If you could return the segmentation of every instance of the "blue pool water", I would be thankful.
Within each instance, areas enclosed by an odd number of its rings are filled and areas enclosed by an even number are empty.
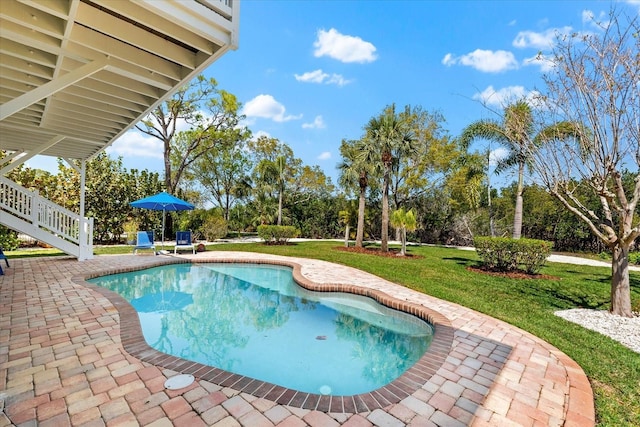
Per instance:
[[[303,392],[337,395],[351,395],[374,390],[396,379],[422,356],[431,343],[433,329],[429,324],[413,316],[384,307],[369,298],[343,293],[322,293],[305,290],[294,282],[291,268],[280,266],[218,263],[214,264],[178,264],[96,278],[89,281],[117,292],[130,302],[138,312],[144,336],[149,345],[162,352]]]

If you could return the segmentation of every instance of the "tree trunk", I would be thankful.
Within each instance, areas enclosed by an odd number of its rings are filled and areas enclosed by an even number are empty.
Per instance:
[[[401,230],[401,255],[404,256],[406,255],[406,228],[403,227]]]
[[[164,139],[164,168],[165,174],[164,179],[166,190],[168,193],[173,195],[175,190],[172,181],[172,171],[170,159],[171,152],[170,139]]]
[[[283,198],[282,191],[280,191],[279,193],[278,200],[279,198],[278,205],[278,212],[277,225],[280,226],[282,222],[282,208]]]
[[[381,252],[388,252],[388,240],[389,218],[389,205],[388,201],[389,179],[389,173],[388,168],[385,168],[385,171],[383,183],[382,206],[382,218],[381,241]]]
[[[522,195],[523,191],[524,169],[524,164],[519,164],[518,180],[515,210],[514,218],[513,233],[513,239],[520,239],[521,235],[522,228],[523,206],[523,199]]]
[[[489,174],[487,174],[487,189],[488,205],[489,225],[490,231],[490,235],[491,237],[495,237],[495,230],[493,214],[492,202],[491,195],[491,188]]]
[[[345,231],[345,247],[349,247],[349,240],[350,228],[349,224],[346,224]]]
[[[611,304],[610,313],[625,317],[632,317],[630,294],[629,263],[629,247],[617,245],[612,252],[612,267],[611,290]]]
[[[225,195],[225,200],[223,216],[225,220],[225,221],[229,222],[230,206],[230,197],[228,193],[226,194]]]
[[[358,213],[358,221],[357,226],[356,241],[355,246],[361,248],[363,247],[364,223],[365,215],[365,205],[366,199],[365,194],[366,188],[361,187],[360,190],[359,204]]]

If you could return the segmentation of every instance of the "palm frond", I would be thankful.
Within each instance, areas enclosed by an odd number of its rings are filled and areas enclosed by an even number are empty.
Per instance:
[[[482,139],[495,141],[502,144],[507,145],[509,141],[505,132],[500,123],[493,120],[479,120],[468,125],[463,131],[459,139],[460,146],[465,151],[467,151],[472,142],[477,139]]]

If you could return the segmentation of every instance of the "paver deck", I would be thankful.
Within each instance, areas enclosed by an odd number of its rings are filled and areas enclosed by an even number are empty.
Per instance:
[[[9,425],[70,426],[319,426],[568,426],[593,426],[595,418],[592,392],[585,374],[576,363],[553,346],[518,328],[461,306],[418,293],[359,270],[322,261],[238,252],[213,252],[192,256],[102,256],[82,263],[70,258],[15,259],[0,280],[0,427]],[[191,259],[196,260],[256,261],[292,265],[302,285],[336,287],[373,296],[385,302],[429,317],[444,336],[445,350],[435,349],[443,360],[393,386],[362,399],[318,399],[311,395],[287,394],[263,383],[225,379],[179,359],[168,362],[143,343],[132,319],[132,308],[126,303],[85,285],[82,279],[104,273]],[[195,372],[196,380],[191,386],[176,391],[163,388],[166,379],[180,372]]]

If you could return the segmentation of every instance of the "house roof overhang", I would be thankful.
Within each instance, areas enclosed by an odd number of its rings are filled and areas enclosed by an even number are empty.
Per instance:
[[[0,2],[0,149],[8,151],[13,162],[20,158],[20,163],[38,154],[86,161],[105,149],[158,105],[228,51],[237,48],[239,21],[239,0],[10,0]]]

